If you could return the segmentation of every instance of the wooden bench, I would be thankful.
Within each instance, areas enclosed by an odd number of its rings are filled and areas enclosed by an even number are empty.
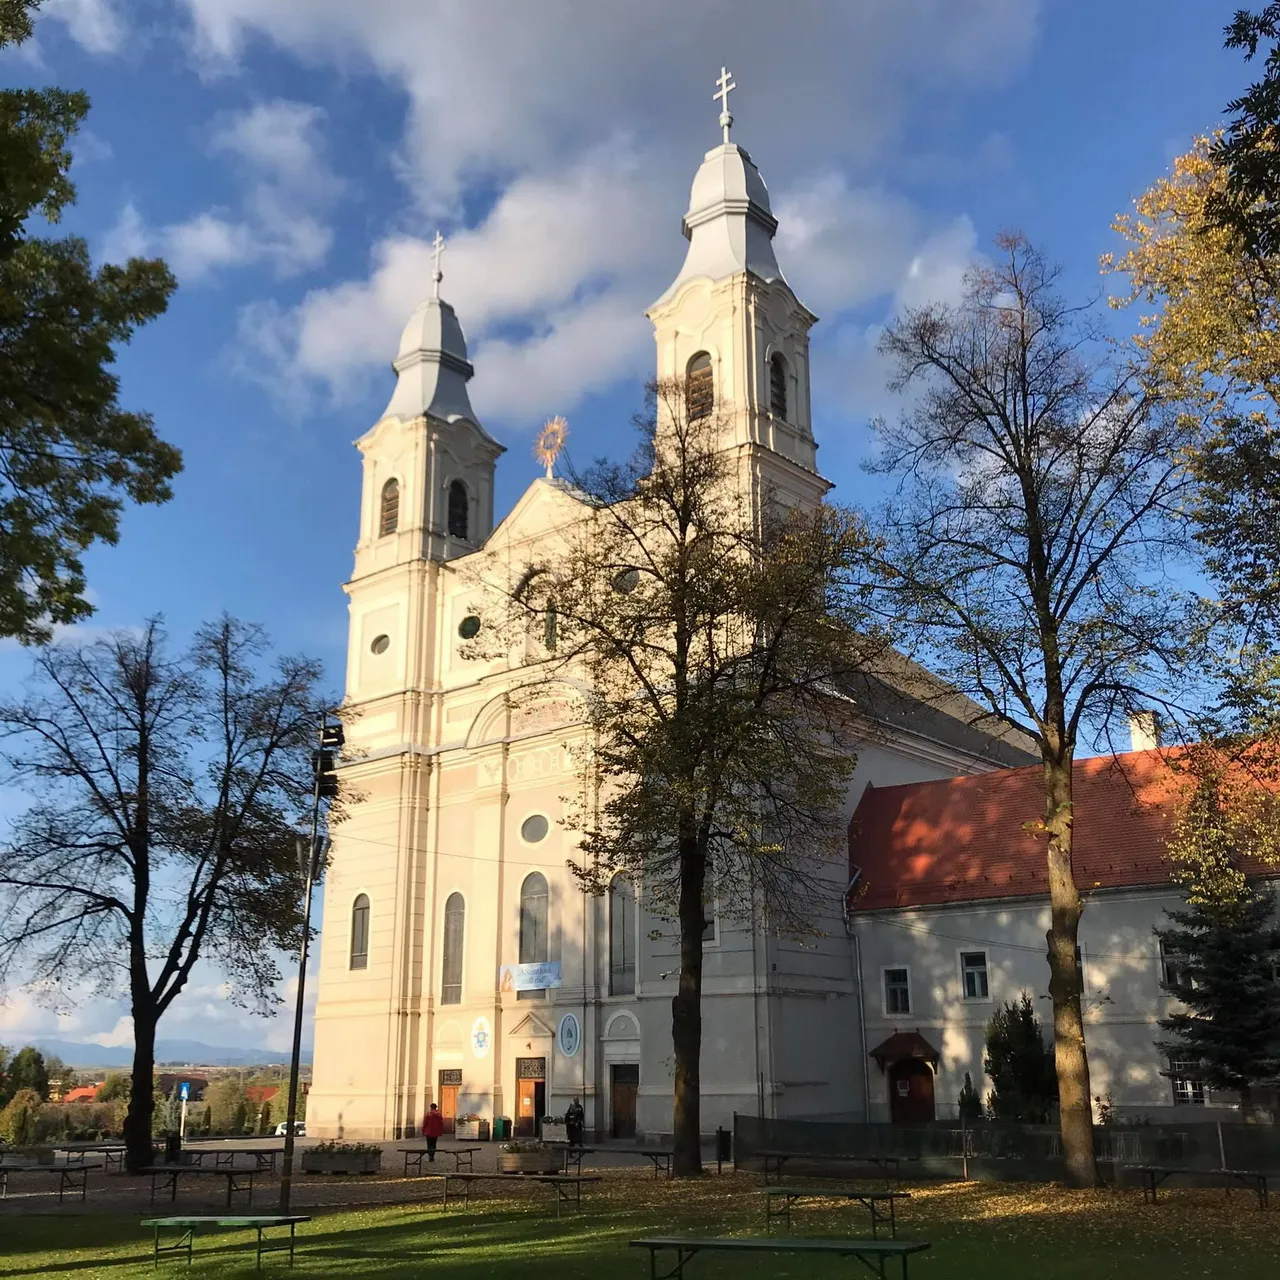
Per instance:
[[[536,1183],[548,1186],[553,1190],[557,1218],[561,1213],[562,1205],[569,1204],[581,1208],[582,1184],[601,1182],[601,1177],[593,1175],[498,1173],[443,1173],[431,1175],[443,1179],[442,1208],[447,1208],[450,1199],[452,1183],[460,1186],[464,1207],[470,1207],[472,1185],[485,1181],[524,1184]]]
[[[762,1150],[751,1153],[763,1159],[765,1180],[767,1184],[772,1174],[780,1176],[784,1165],[791,1159],[816,1164],[828,1164],[835,1163],[871,1165],[876,1167],[896,1181],[901,1182],[900,1172],[901,1158],[896,1156],[867,1154],[806,1152],[801,1151]]]
[[[198,1167],[203,1167],[206,1157],[212,1156],[214,1169],[230,1168],[234,1166],[236,1156],[252,1156],[255,1161],[255,1170],[261,1172],[274,1172],[276,1167],[276,1157],[283,1153],[283,1148],[257,1148],[251,1147],[231,1148],[206,1147],[208,1148],[183,1148],[182,1153],[183,1160]]]
[[[150,1202],[154,1205],[158,1189],[168,1190],[170,1201],[176,1201],[179,1179],[184,1178],[194,1179],[207,1178],[226,1178],[226,1205],[230,1208],[234,1194],[243,1193],[247,1194],[247,1204],[252,1205],[253,1183],[257,1170],[238,1170],[233,1168],[211,1169],[190,1165],[159,1165],[140,1169],[138,1173],[151,1175]]]
[[[1134,1168],[1142,1177],[1145,1202],[1156,1204],[1158,1187],[1171,1177],[1182,1175],[1221,1179],[1225,1182],[1226,1190],[1229,1196],[1233,1183],[1246,1186],[1256,1194],[1259,1210],[1267,1209],[1269,1201],[1268,1179],[1277,1175],[1261,1171],[1225,1169],[1200,1169],[1139,1166]]]
[[[649,1160],[653,1167],[655,1180],[665,1173],[670,1179],[673,1149],[643,1146],[615,1146],[599,1147],[553,1142],[546,1145],[562,1154],[563,1168],[566,1173],[572,1171],[581,1176],[583,1155],[596,1153],[641,1156]]]
[[[877,1238],[879,1224],[888,1222],[891,1238],[896,1238],[895,1202],[899,1199],[910,1199],[910,1193],[897,1191],[881,1192],[865,1192],[834,1188],[798,1188],[768,1187],[763,1189],[766,1211],[766,1234],[770,1231],[773,1218],[785,1218],[787,1230],[791,1230],[791,1206],[796,1202],[809,1199],[840,1199],[859,1202],[869,1210],[873,1239]],[[777,1200],[782,1200],[782,1208],[774,1207]]]
[[[59,1179],[58,1199],[59,1203],[63,1202],[65,1194],[78,1191],[83,1202],[87,1196],[87,1175],[90,1169],[98,1168],[102,1166],[79,1163],[68,1165],[37,1164],[33,1165],[0,1165],[0,1198],[7,1198],[8,1177],[13,1174],[57,1174]]]
[[[288,1250],[290,1267],[294,1261],[296,1225],[312,1220],[307,1216],[258,1216],[226,1217],[199,1216],[195,1217],[169,1217],[143,1220],[142,1226],[154,1228],[153,1263],[157,1268],[162,1254],[185,1252],[190,1266],[192,1257],[194,1236],[202,1228],[207,1227],[256,1231],[256,1269],[261,1271],[263,1254]],[[289,1230],[288,1240],[264,1238],[265,1231],[286,1226]],[[181,1233],[176,1241],[161,1245],[162,1231],[175,1230]]]
[[[630,1241],[631,1247],[649,1249],[651,1280],[683,1280],[685,1266],[699,1253],[708,1251],[828,1256],[856,1259],[883,1280],[887,1280],[887,1263],[894,1258],[900,1259],[902,1280],[908,1280],[908,1256],[928,1250],[929,1243],[891,1240],[817,1239],[790,1237],[756,1238],[702,1238],[658,1237]],[[659,1273],[657,1260],[659,1253],[674,1252],[676,1256],[671,1270]]]
[[[457,1148],[437,1148],[435,1155],[442,1157],[450,1156],[454,1158],[454,1172],[463,1172],[463,1163],[465,1159],[467,1173],[473,1171],[475,1153],[484,1149],[479,1146]],[[398,1147],[405,1157],[404,1176],[410,1176],[411,1165],[418,1176],[424,1175],[423,1164],[424,1159],[429,1153],[426,1147]]]

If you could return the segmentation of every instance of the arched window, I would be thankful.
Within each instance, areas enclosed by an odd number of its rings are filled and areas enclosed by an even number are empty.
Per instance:
[[[787,371],[785,359],[781,354],[775,353],[770,360],[770,405],[773,416],[782,421],[787,421]]]
[[[379,525],[379,536],[386,536],[396,532],[398,525],[399,501],[399,488],[397,479],[390,479],[383,485],[381,493]]]
[[[461,1004],[465,915],[465,904],[463,896],[457,891],[450,895],[445,904],[442,970],[441,1003],[445,1005]]]
[[[609,922],[610,952],[609,991],[611,995],[632,995],[635,989],[636,945],[636,901],[633,886],[623,875],[614,876],[610,887],[609,902],[610,917]]]
[[[545,963],[548,959],[548,885],[541,873],[533,872],[525,878],[520,891],[519,958],[521,964]],[[545,997],[545,989],[518,991],[517,999],[539,999]]]
[[[353,970],[367,968],[368,958],[370,907],[369,897],[362,893],[356,897],[352,908],[351,927],[350,956],[349,968]]]
[[[468,535],[469,509],[469,500],[466,487],[461,481],[455,480],[449,485],[447,507],[447,531],[450,536],[466,539]]]
[[[686,414],[690,423],[710,416],[714,407],[714,388],[711,358],[705,351],[694,356],[689,362],[686,372]]]

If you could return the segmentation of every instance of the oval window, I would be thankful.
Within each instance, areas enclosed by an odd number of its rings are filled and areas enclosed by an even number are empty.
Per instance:
[[[521,826],[521,838],[528,843],[536,843],[542,841],[548,833],[549,829],[548,819],[544,815],[537,814],[527,817]]]
[[[373,654],[380,655],[384,653],[389,649],[390,643],[389,636],[382,634],[374,638],[370,645],[370,649]]]
[[[614,590],[621,594],[628,595],[636,589],[639,581],[639,570],[633,567],[620,571],[613,579]]]
[[[481,619],[475,615],[466,615],[458,626],[458,634],[465,640],[470,640],[478,634],[481,628]]]

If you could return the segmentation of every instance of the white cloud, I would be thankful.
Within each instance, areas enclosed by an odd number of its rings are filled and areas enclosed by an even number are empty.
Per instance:
[[[118,53],[124,46],[127,30],[125,21],[110,0],[44,0],[39,12],[40,17],[59,21],[65,25],[71,38],[88,52],[101,55]]]
[[[209,141],[210,154],[231,156],[245,187],[241,210],[207,209],[185,220],[150,229],[133,203],[127,204],[100,249],[108,262],[147,252],[162,254],[185,283],[200,282],[219,270],[265,263],[280,277],[289,277],[322,264],[334,241],[330,227],[317,216],[329,208],[343,186],[328,165],[321,128],[324,116],[318,107],[287,101],[273,101],[217,118]]]

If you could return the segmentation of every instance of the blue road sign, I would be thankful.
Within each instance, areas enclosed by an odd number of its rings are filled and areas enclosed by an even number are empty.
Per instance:
[[[189,1101],[190,1083],[185,1081],[180,1083],[179,1093],[180,1101],[185,1102]]]

